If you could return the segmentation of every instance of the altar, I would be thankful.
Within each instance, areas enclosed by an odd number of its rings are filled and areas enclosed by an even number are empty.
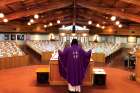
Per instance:
[[[63,79],[64,78],[60,76],[58,62],[58,53],[54,54],[50,60],[49,64],[50,68],[49,81],[50,85],[67,85],[67,82]],[[91,59],[87,69],[85,77],[83,83],[84,86],[91,86],[92,84],[92,69],[94,65],[92,64],[94,63],[92,59]]]

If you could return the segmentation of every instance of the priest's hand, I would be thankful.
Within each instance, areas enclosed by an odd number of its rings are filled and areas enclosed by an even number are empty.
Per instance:
[[[58,52],[62,52],[62,51],[58,49]]]
[[[91,51],[94,49],[92,48],[90,49],[88,50]]]

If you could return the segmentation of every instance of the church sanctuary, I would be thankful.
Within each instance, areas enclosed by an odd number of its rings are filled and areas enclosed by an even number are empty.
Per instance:
[[[140,0],[0,0],[0,93],[139,93],[140,89]],[[68,56],[63,59],[59,56],[62,51],[63,56],[70,55],[70,54],[63,53],[63,51],[72,48],[72,44],[73,40],[77,40],[77,45],[73,45],[81,49],[85,53],[90,53],[88,62],[86,60],[87,55],[78,61],[82,63],[76,63],[77,58],[82,57],[78,55],[82,52],[77,51],[71,53],[72,55],[70,59],[75,58],[73,61],[68,60]],[[75,90],[72,84],[66,78],[73,77],[77,77],[82,74],[83,78],[79,86],[75,85]],[[73,66],[69,65],[63,65],[62,63],[66,64],[67,62],[73,62]],[[84,64],[88,63],[86,66],[84,65],[85,69],[83,70],[80,64]],[[72,80],[77,82],[78,78],[77,78]],[[73,76],[69,76],[70,72]],[[64,67],[63,71],[60,69]],[[68,68],[72,69],[68,71]],[[63,72],[65,69],[65,73]],[[75,91],[68,91],[73,90]]]

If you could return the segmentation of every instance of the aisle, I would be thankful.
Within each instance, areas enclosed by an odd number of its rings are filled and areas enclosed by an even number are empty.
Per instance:
[[[111,59],[111,63],[108,64],[109,67],[117,68],[121,69],[125,69],[123,59],[122,54],[119,54],[115,56]]]
[[[39,65],[43,64],[38,56],[38,54],[37,56],[35,52],[30,50],[26,45],[23,46],[21,46],[21,48],[28,56],[29,54],[29,65]]]

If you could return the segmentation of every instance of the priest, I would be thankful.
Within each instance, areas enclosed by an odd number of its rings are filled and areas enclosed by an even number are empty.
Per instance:
[[[78,41],[77,39],[73,39],[70,47],[65,48],[63,51],[63,52],[59,50],[58,52],[59,54],[59,68],[60,74],[63,78],[67,80],[68,84],[68,89],[70,93],[76,93],[81,92],[81,88],[82,82],[84,78],[87,67],[89,63],[91,54],[91,50],[90,50],[87,52],[86,52],[79,46]]]

